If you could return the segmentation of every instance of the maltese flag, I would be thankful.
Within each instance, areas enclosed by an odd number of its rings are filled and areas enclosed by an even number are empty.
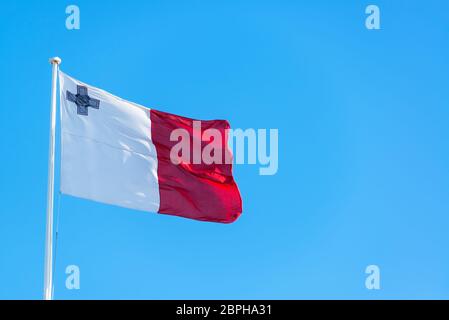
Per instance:
[[[232,175],[232,161],[226,161],[232,158],[228,145],[229,122],[222,120],[199,121],[147,108],[120,98],[100,89],[85,84],[59,71],[61,119],[61,193],[127,208],[178,216],[204,221],[227,223],[235,221],[242,212],[242,203],[239,191]],[[204,152],[210,150],[214,161],[207,161],[201,157]],[[192,150],[180,147],[181,139],[185,145],[190,146]],[[214,135],[206,133],[214,131]]]

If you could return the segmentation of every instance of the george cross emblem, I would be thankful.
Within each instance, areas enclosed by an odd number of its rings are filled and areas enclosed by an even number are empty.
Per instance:
[[[88,96],[88,91],[87,87],[83,86],[77,85],[77,94],[74,94],[67,90],[66,93],[66,97],[68,101],[74,102],[77,106],[77,114],[87,116],[88,114],[88,107],[94,108],[95,109],[99,109],[100,101],[101,100],[94,99]]]

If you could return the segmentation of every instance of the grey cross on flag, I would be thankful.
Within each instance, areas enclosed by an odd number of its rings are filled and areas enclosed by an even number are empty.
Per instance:
[[[74,94],[67,90],[66,93],[67,100],[74,102],[77,106],[77,112],[79,115],[83,115],[87,116],[88,114],[88,107],[94,108],[95,109],[99,109],[100,101],[101,100],[95,99],[94,99],[88,96],[88,91],[87,87],[83,86],[77,85],[77,94]]]

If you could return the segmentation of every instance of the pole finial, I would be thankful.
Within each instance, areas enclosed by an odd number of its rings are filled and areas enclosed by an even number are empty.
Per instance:
[[[61,60],[62,61],[59,57],[53,57],[49,59],[49,62],[52,64],[57,64],[57,65],[61,64]]]

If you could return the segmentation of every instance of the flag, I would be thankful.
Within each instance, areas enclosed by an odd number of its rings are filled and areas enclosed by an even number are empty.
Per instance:
[[[227,146],[229,123],[224,120],[199,121],[152,109],[127,101],[102,90],[78,81],[59,71],[61,120],[61,193],[127,208],[178,216],[204,221],[227,223],[235,221],[242,212],[242,203],[239,191],[232,174],[232,163],[225,160],[232,156]],[[214,148],[213,157],[222,161],[198,161],[199,152],[173,152],[173,148],[179,147],[180,135],[175,140],[172,135],[178,130],[188,134],[189,144],[198,146],[202,149],[212,145]],[[212,139],[208,141],[201,138],[208,129],[213,129],[220,134],[221,139]]]

